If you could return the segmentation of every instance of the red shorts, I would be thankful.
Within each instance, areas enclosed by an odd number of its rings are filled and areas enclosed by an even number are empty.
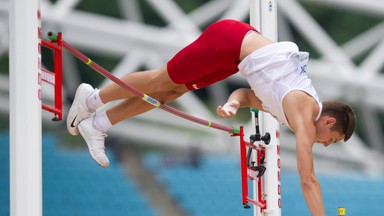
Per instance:
[[[241,45],[246,34],[251,30],[257,31],[253,27],[245,23],[233,20],[223,20],[212,24],[202,33],[200,37],[177,53],[167,64],[168,73],[173,82],[177,84],[185,84],[188,89],[191,90],[199,89],[222,80],[238,72],[238,68]]]

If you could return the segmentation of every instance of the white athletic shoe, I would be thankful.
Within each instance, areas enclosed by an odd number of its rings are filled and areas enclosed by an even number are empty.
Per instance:
[[[93,116],[85,119],[79,123],[78,128],[82,136],[87,144],[90,153],[94,160],[96,160],[99,164],[100,165],[105,168],[110,164],[109,160],[105,153],[105,144],[104,146],[106,134],[99,131],[93,126],[94,114]]]
[[[77,89],[74,100],[71,106],[66,119],[67,129],[70,134],[74,136],[79,135],[78,125],[82,120],[87,118],[91,116],[92,112],[87,108],[86,102],[87,98],[96,90],[90,85],[85,83],[82,83]]]

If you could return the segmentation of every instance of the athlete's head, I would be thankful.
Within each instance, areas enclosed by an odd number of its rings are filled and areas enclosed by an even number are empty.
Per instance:
[[[327,101],[323,103],[323,107],[321,116],[317,124],[318,124],[317,128],[316,141],[322,143],[326,146],[333,142],[342,140],[347,141],[352,135],[354,131],[356,123],[356,116],[352,108],[348,105],[342,102],[338,101]]]

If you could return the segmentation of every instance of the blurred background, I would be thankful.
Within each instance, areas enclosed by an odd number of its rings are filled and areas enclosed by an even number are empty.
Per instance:
[[[69,215],[86,215],[178,216],[253,215],[253,209],[244,209],[241,203],[239,148],[238,138],[231,137],[226,133],[191,123],[163,111],[155,109],[147,113],[122,122],[111,129],[106,140],[107,153],[111,160],[111,166],[103,170],[92,160],[81,137],[73,137],[66,132],[65,121],[53,122],[51,113],[43,111],[43,211],[46,216]],[[335,99],[350,103],[357,113],[358,123],[355,135],[346,143],[337,143],[327,148],[320,145],[314,146],[315,168],[321,184],[327,215],[337,215],[337,207],[346,207],[348,215],[381,215],[384,210],[384,156],[384,97],[384,0],[359,1],[355,0],[278,0],[278,41],[295,41],[301,50],[311,52],[308,72],[322,100]],[[162,66],[179,50],[194,40],[211,23],[221,19],[228,18],[249,22],[249,0],[74,0],[40,0],[41,4],[43,36],[50,31],[60,31],[67,42],[83,52],[96,62],[119,77],[132,72],[156,68]],[[8,52],[9,30],[8,18],[9,0],[0,0],[0,216],[9,215],[9,64]],[[242,109],[236,118],[228,120],[218,119],[214,111],[217,105],[224,104],[231,90],[248,85],[241,76],[235,75],[228,79],[202,90],[188,93],[169,105],[197,117],[236,127],[244,124],[247,135],[251,129],[249,109]],[[296,165],[294,136],[286,127],[281,126],[282,196],[282,215],[309,215],[301,191]],[[66,114],[78,85],[84,81],[98,88],[111,82],[100,75],[64,51],[63,64],[63,85],[64,109]],[[52,52],[43,48],[43,67],[52,68]],[[43,101],[53,101],[53,90],[43,86]]]

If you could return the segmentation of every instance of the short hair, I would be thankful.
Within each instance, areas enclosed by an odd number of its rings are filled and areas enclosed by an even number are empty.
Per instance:
[[[327,101],[323,102],[322,116],[326,115],[332,117],[336,119],[335,125],[330,129],[338,131],[340,133],[345,135],[344,140],[345,141],[347,141],[352,135],[355,129],[356,125],[356,117],[355,113],[352,108],[348,104],[338,101]]]

